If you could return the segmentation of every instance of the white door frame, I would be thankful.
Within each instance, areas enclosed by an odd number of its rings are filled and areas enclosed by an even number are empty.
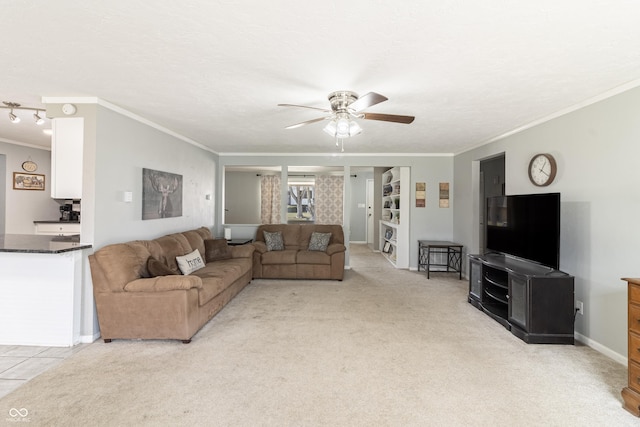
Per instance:
[[[374,235],[375,231],[374,222],[374,179],[366,179],[366,228],[367,244],[370,249],[374,250]]]

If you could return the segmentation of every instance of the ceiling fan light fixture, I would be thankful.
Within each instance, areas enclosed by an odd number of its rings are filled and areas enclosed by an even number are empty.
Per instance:
[[[332,113],[331,115],[308,120],[294,125],[288,126],[284,129],[293,129],[310,124],[325,120],[329,120],[328,124],[322,130],[335,139],[336,146],[341,147],[344,152],[344,139],[358,135],[362,133],[362,129],[354,119],[374,120],[407,124],[412,123],[415,117],[411,116],[377,113],[367,113],[362,110],[388,100],[388,98],[375,92],[369,92],[360,98],[356,93],[349,91],[338,91],[330,94],[328,98],[331,105],[331,110],[302,105],[290,104],[278,104],[278,106],[295,107],[305,108],[319,110],[328,113]]]
[[[9,118],[12,123],[18,123],[22,120],[20,118],[13,113],[13,109],[12,108],[9,114]]]
[[[351,120],[349,124],[349,136],[355,136],[361,133],[362,132],[362,128],[360,127],[356,121]]]
[[[336,135],[336,119],[332,120],[323,128],[323,131],[333,137]]]
[[[337,120],[336,125],[336,136],[340,138],[345,138],[351,136],[350,133],[350,123],[348,118],[342,117]]]

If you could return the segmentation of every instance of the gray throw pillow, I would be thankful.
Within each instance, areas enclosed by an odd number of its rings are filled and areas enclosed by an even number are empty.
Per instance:
[[[264,235],[265,243],[267,247],[267,251],[279,251],[284,250],[284,246],[281,232],[271,232],[263,231]]]
[[[313,232],[310,239],[308,250],[311,251],[320,251],[325,252],[328,246],[331,237],[331,233],[323,233]]]

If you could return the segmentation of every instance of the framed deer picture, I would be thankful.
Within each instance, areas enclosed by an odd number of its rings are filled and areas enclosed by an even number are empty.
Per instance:
[[[182,193],[183,179],[182,175],[143,168],[142,216],[142,220],[178,217],[182,216]]]

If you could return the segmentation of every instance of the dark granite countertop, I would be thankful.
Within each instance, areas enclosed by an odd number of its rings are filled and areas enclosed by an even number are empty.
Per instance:
[[[93,245],[80,242],[80,235],[64,236],[36,235],[22,234],[2,234],[0,237],[0,252],[37,253],[49,253],[54,254],[90,248]]]

